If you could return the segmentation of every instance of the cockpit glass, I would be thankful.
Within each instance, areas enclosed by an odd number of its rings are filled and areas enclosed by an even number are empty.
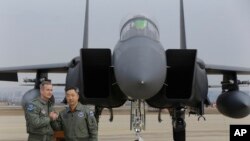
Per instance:
[[[155,24],[151,21],[145,18],[135,18],[127,21],[122,27],[120,36],[121,40],[126,40],[132,37],[139,36],[145,36],[158,41],[159,39],[159,32]]]
[[[134,24],[135,28],[140,29],[145,29],[147,25],[147,21],[146,20],[138,19],[134,21]]]

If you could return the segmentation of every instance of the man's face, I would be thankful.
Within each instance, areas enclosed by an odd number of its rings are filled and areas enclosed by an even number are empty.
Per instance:
[[[78,102],[79,96],[75,90],[73,89],[69,90],[66,92],[66,98],[67,102],[71,108],[71,106],[76,106]]]
[[[46,100],[47,101],[52,97],[53,93],[53,86],[49,84],[45,84],[45,85],[41,87],[40,91],[42,99]]]

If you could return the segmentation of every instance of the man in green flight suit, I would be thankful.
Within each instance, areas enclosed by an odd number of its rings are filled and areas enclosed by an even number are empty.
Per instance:
[[[50,99],[52,96],[53,87],[50,81],[43,81],[40,86],[40,97],[36,98],[37,99],[32,100],[32,102],[26,104],[24,109],[27,129],[27,133],[29,134],[28,139],[28,141],[52,141],[53,139],[52,137],[54,132],[51,126],[51,121],[56,120],[58,116],[54,111],[53,106],[51,101],[50,103]]]
[[[74,87],[69,87],[65,89],[66,93],[66,99],[69,107],[60,112],[58,119],[54,122],[52,123],[52,127],[56,130],[63,130],[64,132],[65,140],[68,141],[98,141],[98,137],[97,123],[93,112],[87,107],[78,102],[79,98],[79,92],[78,88]]]

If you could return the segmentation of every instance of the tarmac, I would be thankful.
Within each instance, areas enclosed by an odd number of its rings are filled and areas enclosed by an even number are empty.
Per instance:
[[[197,116],[191,115],[190,117],[186,116],[186,141],[229,141],[229,129],[230,125],[235,124],[250,124],[250,115],[242,119],[235,119],[229,118],[215,112],[211,112],[205,115],[206,121],[200,120],[199,122]],[[106,112],[104,115],[101,115],[99,126],[99,131],[98,135],[99,141],[135,141],[135,133],[132,131],[130,131],[130,119],[129,112],[114,112],[114,117],[113,122],[109,122],[109,116]],[[26,125],[22,109],[15,108],[13,109],[0,108],[0,141],[27,141]],[[162,117],[163,120],[160,124],[158,121],[158,112],[150,112],[146,117],[146,131],[142,131],[141,135],[144,141],[172,141],[172,129],[171,120],[169,114],[163,112]]]

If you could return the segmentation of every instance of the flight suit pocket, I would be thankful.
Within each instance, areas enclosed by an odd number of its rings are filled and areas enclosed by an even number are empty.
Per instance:
[[[88,129],[86,121],[86,117],[85,116],[81,117],[82,116],[78,117],[78,120],[76,132],[78,137],[88,137],[89,136]]]
[[[88,133],[88,129],[85,127],[81,127],[83,126],[79,127],[78,126],[78,130],[76,130],[76,133],[77,137],[84,138],[89,136]]]

